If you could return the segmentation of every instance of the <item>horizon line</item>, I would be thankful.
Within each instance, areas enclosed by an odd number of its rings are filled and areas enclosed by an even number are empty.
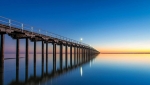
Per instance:
[[[131,53],[129,52],[125,53],[121,52],[123,53],[99,53],[102,54],[150,54],[150,52],[144,52],[146,53],[142,52],[137,52],[133,53],[135,52]]]

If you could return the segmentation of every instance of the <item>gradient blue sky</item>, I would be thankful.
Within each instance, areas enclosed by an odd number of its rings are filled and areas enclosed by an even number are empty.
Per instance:
[[[150,48],[150,13],[150,1],[148,0],[48,0],[13,0],[2,0],[1,3],[0,10],[0,15],[6,17],[40,28],[47,30],[51,32],[59,34],[76,40],[80,40],[81,36],[83,38],[83,42],[89,44],[98,50],[105,53],[108,52],[149,52]],[[12,39],[7,36],[6,36],[7,40],[6,41],[8,46],[10,40]],[[10,46],[15,49],[14,45],[10,45],[4,50],[8,51]]]

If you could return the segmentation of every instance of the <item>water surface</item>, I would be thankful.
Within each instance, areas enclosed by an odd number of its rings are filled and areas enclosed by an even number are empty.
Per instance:
[[[54,76],[53,69],[53,58],[52,54],[48,54],[48,71],[46,68],[46,60],[44,60],[44,73],[43,75],[42,69],[41,54],[37,54],[36,71],[36,75],[35,75],[33,59],[33,54],[29,54],[29,61],[28,72],[26,71],[25,66],[25,58],[20,58],[19,73],[18,71],[19,75],[18,81],[23,83],[21,84],[26,84],[23,82],[31,82],[31,78],[33,82],[32,85],[59,85],[150,85],[150,54],[100,54],[86,63],[74,67],[70,67],[69,54],[68,57],[68,63],[67,65],[68,69],[65,69],[65,55],[63,55],[63,69],[65,70],[60,70],[60,65],[59,54],[57,54],[56,62],[56,66],[57,74],[56,72]],[[16,81],[16,76],[15,59],[9,59],[4,61],[4,72],[3,79],[4,85],[6,85],[10,84],[15,81]],[[15,54],[5,54],[5,58],[11,58],[15,57]],[[20,57],[24,57],[26,55],[22,54],[21,53]],[[73,59],[73,65],[75,65],[76,61],[75,63]]]

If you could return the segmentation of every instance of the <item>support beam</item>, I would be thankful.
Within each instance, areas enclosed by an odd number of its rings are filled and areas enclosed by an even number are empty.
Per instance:
[[[89,58],[90,56],[90,47],[89,49]]]
[[[74,65],[76,65],[76,47],[74,47]]]
[[[61,43],[60,46],[60,69],[62,70],[63,65],[62,67],[63,60],[62,59],[63,51],[63,47]]]
[[[78,59],[79,61],[78,54],[78,46],[77,49],[77,65],[78,63]]]
[[[84,49],[84,61],[85,59],[85,47]]]
[[[46,73],[48,73],[48,42],[46,42]]]
[[[26,50],[25,63],[25,69],[26,67],[25,72],[25,80],[27,83],[28,77],[28,57],[29,53],[28,55],[29,47],[29,40],[30,39],[26,38]]]
[[[80,63],[80,46],[79,48],[79,65]]]
[[[0,85],[3,85],[4,79],[4,72],[3,74],[4,70],[4,34],[0,34]]]
[[[84,55],[84,51],[82,50],[84,50],[82,46],[81,51],[82,57]]]
[[[83,63],[84,53],[84,48],[82,46],[81,50],[83,52],[81,52],[82,54],[81,59],[83,60],[81,60]]]
[[[91,55],[90,51],[90,47],[89,50],[89,55],[88,60],[89,60]]]
[[[48,59],[48,42],[46,42],[46,59]]]
[[[72,44],[70,47],[70,65],[72,68]]]
[[[53,70],[55,73],[56,69],[56,43],[53,43]]]
[[[89,48],[87,49],[88,53],[87,53],[89,57]]]
[[[1,68],[0,72],[3,72],[4,62],[4,34],[0,34],[0,70]]]
[[[42,41],[42,77],[44,74],[44,41]]]
[[[19,69],[19,39],[16,39],[16,69]]]
[[[25,64],[28,68],[28,61],[29,49],[29,40],[30,39],[26,38],[26,54],[25,58],[26,62],[25,60],[26,64]]]
[[[66,43],[65,50],[65,62],[66,60],[65,65],[66,69],[67,68],[68,62],[68,49],[67,51],[68,47]]]
[[[84,60],[84,48],[82,46],[82,63]]]
[[[36,41],[34,41],[34,77],[36,77]]]
[[[86,54],[86,48],[84,48],[84,60],[85,62]]]
[[[41,48],[42,52],[42,60],[44,57],[44,41],[42,41],[42,50]]]
[[[16,39],[16,80],[18,83],[19,79],[19,39]]]
[[[88,51],[86,47],[86,51],[85,61],[87,61],[87,58],[88,54],[87,56],[88,52],[87,51]]]
[[[88,51],[86,47],[86,55],[85,60],[86,62],[88,55]]]

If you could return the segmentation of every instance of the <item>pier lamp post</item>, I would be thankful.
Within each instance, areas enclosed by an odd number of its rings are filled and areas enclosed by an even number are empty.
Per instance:
[[[81,37],[80,42],[81,43],[83,39]]]

